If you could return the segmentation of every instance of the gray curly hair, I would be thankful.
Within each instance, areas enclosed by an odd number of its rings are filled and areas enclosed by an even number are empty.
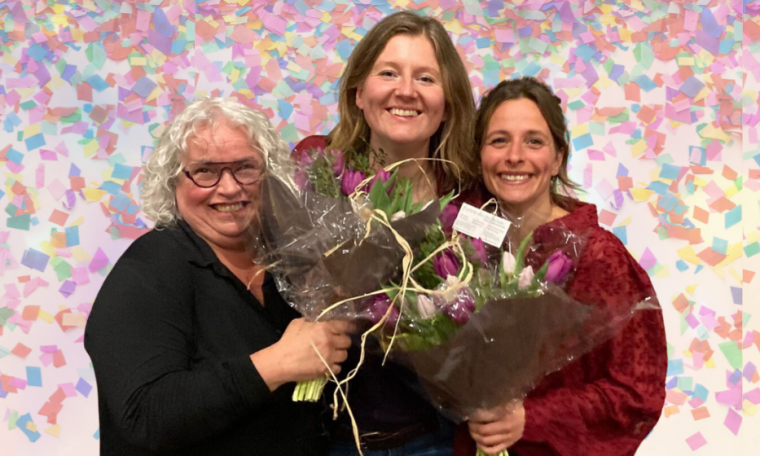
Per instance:
[[[182,216],[177,209],[175,194],[177,179],[183,168],[182,155],[186,152],[189,139],[202,127],[214,128],[221,123],[243,128],[246,132],[252,147],[262,153],[265,163],[271,157],[288,155],[288,146],[271,124],[265,114],[250,108],[233,99],[201,97],[196,99],[171,121],[159,139],[145,166],[145,177],[142,190],[142,212],[154,222],[157,229],[173,225]]]

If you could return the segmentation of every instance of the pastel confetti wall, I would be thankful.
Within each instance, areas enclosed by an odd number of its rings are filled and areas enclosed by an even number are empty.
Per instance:
[[[84,326],[99,286],[126,246],[152,226],[138,208],[143,164],[169,119],[198,94],[234,97],[266,113],[291,145],[307,135],[328,132],[337,122],[336,86],[354,44],[384,16],[404,8],[441,19],[465,62],[476,98],[502,79],[530,74],[548,82],[565,102],[574,148],[571,174],[587,191],[579,197],[597,204],[602,225],[615,233],[649,273],[661,299],[669,343],[667,402],[660,422],[638,453],[644,455],[760,455],[760,333],[756,315],[760,304],[760,147],[757,126],[760,121],[760,1],[573,0],[569,1],[381,0],[196,1],[25,0],[0,2],[0,165],[3,169],[0,203],[5,219],[0,225],[0,439],[3,455],[95,455],[98,451],[97,393],[92,369],[82,344]]]

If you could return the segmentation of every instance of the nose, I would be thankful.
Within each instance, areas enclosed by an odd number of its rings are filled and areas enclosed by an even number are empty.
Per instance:
[[[397,89],[398,95],[405,97],[410,97],[408,98],[414,97],[416,93],[415,90],[413,78],[405,75],[399,78],[399,83]]]
[[[217,192],[227,195],[232,195],[240,191],[242,187],[238,183],[234,178],[232,172],[229,168],[225,168],[222,172],[220,180],[217,186]]]
[[[516,141],[512,140],[506,148],[504,158],[505,162],[512,165],[516,165],[521,164],[524,160],[523,147],[523,143],[520,141]]]

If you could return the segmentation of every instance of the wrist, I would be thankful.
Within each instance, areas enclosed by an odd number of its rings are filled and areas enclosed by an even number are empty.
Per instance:
[[[289,380],[285,378],[284,371],[281,367],[280,359],[276,352],[275,346],[270,346],[251,354],[249,357],[262,379],[266,384],[272,393]]]

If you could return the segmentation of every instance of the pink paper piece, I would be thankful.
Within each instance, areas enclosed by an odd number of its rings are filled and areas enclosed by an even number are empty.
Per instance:
[[[107,257],[101,248],[98,248],[95,254],[88,267],[89,271],[94,273],[106,266],[107,266],[109,261]]]
[[[724,391],[716,392],[715,397],[718,402],[734,407],[741,407],[742,399],[742,388],[737,387]]]
[[[78,395],[77,394],[74,383],[64,383],[62,384],[58,384],[58,388],[59,386],[67,397],[75,397]]]
[[[650,248],[645,248],[645,249],[639,262],[642,268],[646,270],[652,267],[657,264],[657,259],[649,249]]]
[[[739,429],[741,425],[742,421],[742,417],[736,412],[732,409],[728,409],[728,413],[725,420],[724,419],[724,424],[733,434],[738,436]]]
[[[686,443],[687,443],[693,452],[700,448],[706,445],[707,441],[701,433],[702,432],[698,432],[691,436],[686,439]]]

